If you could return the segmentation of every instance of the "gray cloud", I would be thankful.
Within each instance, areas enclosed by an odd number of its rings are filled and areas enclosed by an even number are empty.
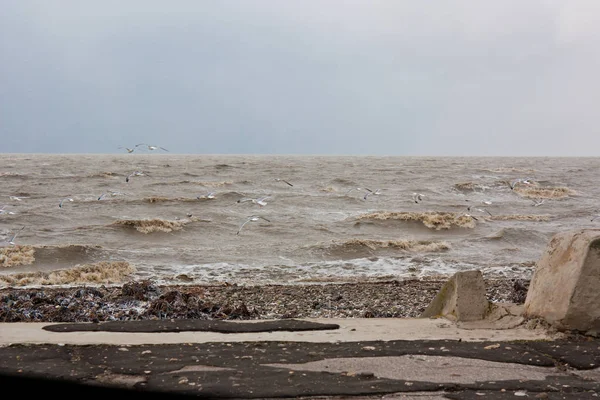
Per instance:
[[[157,143],[177,153],[261,153],[436,155],[596,155],[600,137],[596,132],[596,110],[599,98],[600,4],[594,1],[445,1],[429,2],[391,1],[331,1],[225,0],[217,2],[180,1],[76,2],[13,1],[4,2],[0,20],[0,85],[0,132],[2,152],[116,152],[119,145],[130,146],[140,142]]]

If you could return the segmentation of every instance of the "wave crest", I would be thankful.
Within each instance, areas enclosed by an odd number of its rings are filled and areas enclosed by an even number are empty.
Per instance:
[[[483,185],[478,184],[471,182],[460,182],[462,183],[458,183],[454,184],[454,188],[459,191],[464,192],[484,191],[487,187]]]
[[[334,243],[333,245],[327,246],[331,249],[338,250],[342,250],[358,248],[367,248],[371,250],[384,249],[389,249],[410,251],[417,252],[433,252],[446,250],[450,250],[450,245],[446,242],[442,242],[423,240],[382,240],[360,239],[351,239],[340,243]]]
[[[135,220],[136,219],[117,220],[111,224],[114,225],[134,228],[138,231],[146,234],[156,232],[166,232],[166,233],[179,230],[183,228],[186,224],[199,220],[195,217],[190,217],[192,218],[172,221],[170,220],[164,220],[159,218]]]
[[[15,246],[0,248],[0,266],[6,268],[18,266],[23,265],[28,265],[32,264],[35,260],[34,253],[34,247],[27,245],[15,245]]]
[[[389,220],[412,221],[422,222],[426,227],[437,230],[446,229],[450,229],[454,227],[467,228],[475,228],[475,219],[467,215],[448,212],[425,212],[421,213],[409,212],[374,212],[360,215],[355,219],[360,220],[368,219],[373,220]]]
[[[537,199],[543,198],[550,199],[556,199],[568,197],[575,194],[574,191],[566,187],[547,187],[543,188],[535,187],[515,187],[513,190],[523,197]]]
[[[122,282],[137,270],[127,262],[120,261],[118,262],[101,262],[94,264],[87,264],[68,269],[64,269],[47,272],[41,272],[21,273],[6,275],[0,275],[0,284],[8,286],[47,285],[82,284],[88,283],[109,284]]]

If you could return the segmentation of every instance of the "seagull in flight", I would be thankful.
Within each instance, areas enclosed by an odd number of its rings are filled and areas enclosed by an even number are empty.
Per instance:
[[[239,228],[236,234],[238,236],[242,229],[247,223],[252,222],[259,221],[257,220],[262,219],[268,222],[272,222],[271,221],[261,216],[256,215],[250,216],[246,219],[246,220]]]
[[[9,196],[10,201],[11,200],[22,201],[22,199],[30,198],[29,197],[13,196]]]
[[[532,184],[532,183],[531,179],[526,179],[520,178],[508,183],[512,191],[516,186],[517,185],[521,183],[522,184],[528,185]]]
[[[149,145],[144,143],[140,143],[135,146],[136,147],[144,145],[147,146],[148,150],[152,151],[154,150],[161,149],[168,152],[170,150],[168,150],[164,148],[159,146]]]
[[[545,199],[535,199],[531,201],[533,202],[532,206],[536,206],[535,207],[542,205],[543,203],[544,205]]]
[[[214,199],[215,197],[215,192],[209,192],[208,194],[200,196],[195,197],[200,200],[203,199]]]
[[[125,147],[118,147],[121,149],[126,149],[127,152],[130,153],[134,152],[134,149],[129,148]]]
[[[107,196],[108,195],[113,196],[124,195],[126,194],[119,192],[115,191],[111,191],[109,192],[105,192],[100,195],[97,200],[101,200]]]
[[[418,193],[413,193],[412,198],[415,203],[419,203],[423,198],[425,195]]]
[[[381,189],[376,189],[378,190],[373,191],[367,188],[364,189],[367,190],[367,191],[362,199],[367,200],[368,196],[373,195],[377,195],[381,194]]]
[[[345,195],[347,195],[354,190],[362,191],[363,189],[364,188],[357,187],[356,188],[352,188],[347,191]]]
[[[477,221],[479,221],[477,217],[476,219],[476,217],[466,213],[465,212],[464,216],[469,217]]]
[[[480,212],[490,214],[488,215],[493,216],[487,209],[477,208],[470,206],[468,208],[467,206],[467,211],[475,210]]]
[[[24,225],[22,228],[15,232],[11,238],[10,239],[6,239],[7,242],[12,245],[15,245],[14,241],[17,236],[25,227]]]
[[[135,176],[144,176],[147,174],[142,171],[136,171],[130,174],[126,177],[126,182],[129,182],[130,178],[130,177]]]
[[[285,180],[279,178],[275,178],[275,181],[281,182],[280,181],[285,183],[290,186],[293,187],[293,186],[294,185],[289,182]]]
[[[0,208],[0,215],[5,214],[12,215],[16,214],[15,213],[11,211],[5,210],[6,205],[5,205]]]
[[[266,196],[259,198],[255,199],[249,198],[245,198],[238,200],[237,199],[237,203],[242,203],[250,201],[255,204],[257,204],[262,207],[262,206],[266,206],[267,204],[266,200],[271,198],[271,196]]]
[[[72,202],[74,201],[73,198],[66,197],[68,198],[61,199],[61,201],[60,201],[58,206],[60,207],[58,208],[62,208],[63,206],[63,202],[65,201]]]

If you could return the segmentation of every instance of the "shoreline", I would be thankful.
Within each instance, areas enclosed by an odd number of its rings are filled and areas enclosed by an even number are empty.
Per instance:
[[[426,278],[371,282],[314,284],[306,285],[260,285],[246,286],[225,284],[221,285],[159,285],[149,281],[136,281],[117,286],[113,285],[96,287],[82,286],[63,288],[52,287],[34,288],[0,288],[0,322],[89,322],[166,319],[250,320],[301,318],[412,318],[420,316],[447,280]],[[487,299],[491,302],[504,302],[523,304],[530,280],[514,279],[485,279]]]

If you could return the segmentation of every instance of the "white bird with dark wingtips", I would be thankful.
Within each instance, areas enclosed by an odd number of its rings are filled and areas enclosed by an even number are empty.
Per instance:
[[[412,198],[415,203],[419,203],[423,198],[425,195],[418,193],[413,193]]]
[[[363,189],[364,188],[356,187],[354,188],[352,188],[348,190],[345,194],[346,195],[347,195],[351,192],[355,190],[362,191]]]
[[[207,199],[214,199],[215,197],[215,192],[209,192],[208,194],[200,196],[195,197],[200,200]]]
[[[119,147],[119,149],[126,149],[127,152],[130,153],[134,152],[134,149],[132,149],[125,147]]]
[[[5,240],[11,245],[15,245],[15,243],[14,241],[17,236],[25,227],[24,225],[20,230],[16,231],[11,238]]]
[[[63,206],[63,202],[65,201],[72,202],[75,200],[72,198],[66,197],[68,198],[61,199],[61,201],[60,201],[58,206],[60,207],[58,208],[62,208]]]
[[[476,219],[476,217],[466,213],[462,215],[468,217],[469,217],[477,221],[479,221],[477,217]]]
[[[11,196],[13,195],[9,196],[10,201],[11,200],[22,201],[22,199],[26,199],[30,197],[15,196]]]
[[[109,195],[113,197],[121,195],[125,195],[126,194],[121,192],[115,191],[108,191],[110,192],[105,192],[100,195],[97,200],[101,200],[107,196]]]
[[[266,200],[271,198],[271,196],[266,196],[259,198],[255,199],[249,198],[245,198],[238,200],[237,199],[237,203],[251,202],[255,204],[257,204],[262,207],[262,206],[266,206],[267,204]]]
[[[534,207],[540,206],[545,203],[545,199],[533,199],[532,202],[533,203],[532,206],[536,206]]]
[[[168,152],[170,150],[168,150],[164,148],[159,146],[150,145],[143,143],[139,143],[141,144],[137,144],[136,147],[144,145],[147,146],[148,150],[152,151],[154,150],[161,149]]]
[[[367,188],[364,189],[367,190],[363,198],[365,201],[371,195],[380,195],[381,193],[381,189],[376,189],[378,190],[373,191]]]
[[[16,213],[11,211],[5,210],[6,205],[5,205],[0,208],[0,215],[6,214],[11,215],[17,214]]]
[[[487,209],[478,208],[470,206],[468,208],[467,206],[467,211],[469,211],[473,210],[478,211],[483,213],[487,213],[488,215],[493,216]]]
[[[518,184],[530,185],[533,184],[531,180],[532,179],[527,178],[527,179],[520,178],[508,183],[512,191]]]
[[[236,234],[238,236],[244,226],[248,223],[251,222],[255,222],[259,220],[260,219],[262,219],[268,222],[272,222],[270,220],[264,217],[256,215],[252,215],[254,216],[249,216],[246,220],[239,228]]]
[[[136,171],[130,174],[126,177],[126,182],[130,182],[129,181],[132,176],[147,176],[145,175],[147,174],[142,171]]]

